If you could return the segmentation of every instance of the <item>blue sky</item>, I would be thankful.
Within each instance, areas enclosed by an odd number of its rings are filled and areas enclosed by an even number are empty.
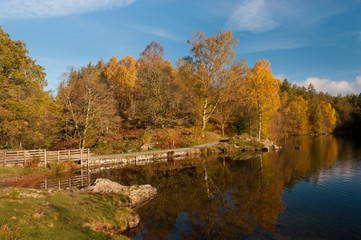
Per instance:
[[[306,86],[312,82],[318,90],[333,94],[360,93],[361,89],[361,0],[203,0],[34,0],[0,0],[0,23],[4,31],[10,34],[11,39],[25,41],[31,57],[46,68],[48,89],[56,90],[62,74],[71,66],[78,68],[91,61],[95,63],[101,58],[108,61],[111,56],[116,56],[120,59],[128,55],[138,58],[140,54],[151,41],[159,42],[165,49],[165,57],[174,63],[180,58],[190,54],[190,48],[187,42],[195,31],[204,31],[208,37],[222,30],[232,30],[239,41],[235,56],[240,59],[246,59],[251,68],[258,59],[269,59],[273,74],[282,80],[287,77],[291,82]]]

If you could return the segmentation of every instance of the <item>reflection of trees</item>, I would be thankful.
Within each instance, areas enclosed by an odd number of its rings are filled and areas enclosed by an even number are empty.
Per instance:
[[[222,158],[217,161],[209,161],[201,164],[194,170],[193,175],[186,175],[182,174],[168,178],[162,179],[157,187],[159,192],[158,196],[139,211],[147,230],[142,232],[142,236],[146,239],[164,239],[176,233],[183,239],[191,239],[195,238],[206,239],[231,239],[243,237],[252,233],[258,224],[268,230],[274,229],[278,214],[285,209],[284,203],[281,198],[283,182],[273,180],[275,173],[269,170],[270,158],[264,157],[263,159],[248,161],[228,161]],[[207,193],[207,186],[210,193],[210,198]]]
[[[337,159],[338,155],[338,147],[336,138],[331,135],[312,137],[305,136],[289,139],[285,146],[302,146],[301,150],[296,150],[291,147],[289,147],[277,153],[271,154],[273,161],[275,171],[279,171],[280,176],[282,176],[286,186],[290,188],[296,185],[298,181],[303,180],[317,182],[319,177],[320,169],[326,167],[332,167]],[[291,145],[289,142],[294,142]]]
[[[105,173],[101,176],[126,184],[140,184],[149,183],[158,188],[158,196],[142,208],[137,210],[140,214],[143,222],[143,229],[140,233],[144,239],[165,239],[174,237],[182,239],[239,239],[251,234],[260,226],[263,230],[274,231],[278,216],[286,207],[282,199],[282,194],[285,187],[291,189],[300,181],[318,181],[320,171],[324,168],[332,167],[339,156],[338,149],[344,146],[349,153],[356,149],[339,143],[334,136],[320,136],[318,137],[298,137],[290,140],[286,146],[302,145],[301,151],[291,147],[285,148],[281,151],[267,154],[247,160],[239,160],[235,157],[229,158],[224,157],[193,160],[192,164],[175,162],[157,166],[116,170]],[[171,170],[178,164],[178,170]]]

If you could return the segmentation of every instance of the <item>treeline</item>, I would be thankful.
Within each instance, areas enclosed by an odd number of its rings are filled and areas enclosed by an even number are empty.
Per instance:
[[[59,86],[55,97],[43,89],[46,84],[44,69],[28,56],[28,52],[21,41],[13,41],[0,27],[0,148],[43,148],[92,147],[107,143],[120,136],[124,136],[133,129],[190,127],[199,130],[200,134],[206,130],[218,132],[222,134],[232,134],[245,132],[260,138],[276,138],[287,135],[331,133],[336,129],[344,131],[359,128],[360,118],[361,96],[351,95],[334,97],[321,92],[317,93],[311,84],[308,88],[291,85],[286,79],[282,82],[273,76],[268,60],[258,60],[253,68],[248,68],[246,60],[236,60],[234,53],[238,40],[229,32],[222,32],[207,38],[204,33],[196,32],[190,41],[190,55],[178,60],[175,68],[169,60],[164,60],[164,49],[157,43],[151,42],[140,55],[139,59],[127,56],[119,60],[114,56],[107,63],[102,60],[95,64],[90,63],[79,69],[72,69],[65,73]]]

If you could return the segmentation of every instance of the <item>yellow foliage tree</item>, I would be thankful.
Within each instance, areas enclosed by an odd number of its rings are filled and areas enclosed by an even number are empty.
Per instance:
[[[122,94],[126,94],[126,90],[135,86],[135,82],[137,77],[138,61],[133,58],[134,57],[128,56],[124,57],[124,58],[119,61],[118,61],[117,57],[113,56],[110,60],[108,64],[107,64],[104,72],[107,78],[111,80],[116,84],[120,91],[122,91]]]
[[[268,60],[263,59],[256,62],[255,66],[249,73],[246,79],[245,87],[245,91],[247,94],[247,98],[251,100],[252,103],[256,105],[258,113],[258,121],[257,138],[261,139],[261,133],[264,137],[268,137],[268,128],[269,120],[272,116],[277,111],[280,106],[280,98],[278,92],[280,84],[280,81],[274,77],[271,71],[270,64]]]
[[[296,96],[291,100],[290,101],[288,105],[289,109],[288,113],[289,131],[293,134],[303,134],[307,133],[308,127],[308,115],[307,113],[308,109],[307,104],[308,106],[308,102],[300,96]]]
[[[115,93],[119,106],[119,110],[124,118],[126,114],[124,114],[133,103],[134,88],[136,87],[136,83],[138,68],[139,64],[137,60],[130,56],[125,57],[119,61],[118,61],[117,57],[113,56],[110,60],[105,67],[104,74],[110,83]]]
[[[336,123],[336,114],[335,110],[331,105],[331,104],[327,102],[321,101],[320,104],[323,117],[323,132],[326,133],[330,133],[334,130]]]
[[[225,76],[225,69],[230,67],[235,57],[234,50],[237,44],[238,40],[233,36],[231,31],[224,32],[222,31],[206,39],[205,33],[197,32],[192,36],[192,40],[187,42],[192,46],[191,50],[193,54],[193,64],[194,66],[198,89],[198,94],[202,102],[201,112],[202,118],[202,132],[204,131],[208,120],[215,110],[220,100],[220,92],[227,83]]]

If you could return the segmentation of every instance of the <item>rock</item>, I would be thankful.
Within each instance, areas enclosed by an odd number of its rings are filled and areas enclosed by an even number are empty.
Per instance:
[[[35,198],[33,199],[39,198],[43,198],[44,196],[35,192],[30,193],[22,192],[23,193],[19,193],[19,197],[22,198]]]
[[[157,193],[157,189],[148,184],[145,185],[136,186],[138,185],[136,185],[130,186],[125,194],[126,195],[128,195],[130,202],[132,206],[138,206],[148,201],[154,197]]]
[[[96,180],[94,183],[87,187],[82,189],[82,191],[92,192],[99,193],[117,193],[125,195],[129,197],[130,204],[132,207],[140,205],[148,201],[154,197],[157,193],[157,189],[148,184],[144,185],[139,185],[125,186],[115,182],[113,182],[107,179],[100,179],[102,178]]]
[[[141,149],[144,151],[150,150],[154,148],[157,144],[157,143],[152,142],[150,143],[146,143],[141,146]]]
[[[134,212],[131,212],[131,214],[129,214],[127,218],[128,226],[130,228],[132,228],[137,227],[140,221],[140,218],[138,214]]]
[[[128,187],[115,182],[109,181],[111,180],[106,179],[98,178],[100,179],[96,179],[96,181],[89,186],[85,188],[81,189],[84,191],[88,191],[98,193],[119,193],[126,191]]]

